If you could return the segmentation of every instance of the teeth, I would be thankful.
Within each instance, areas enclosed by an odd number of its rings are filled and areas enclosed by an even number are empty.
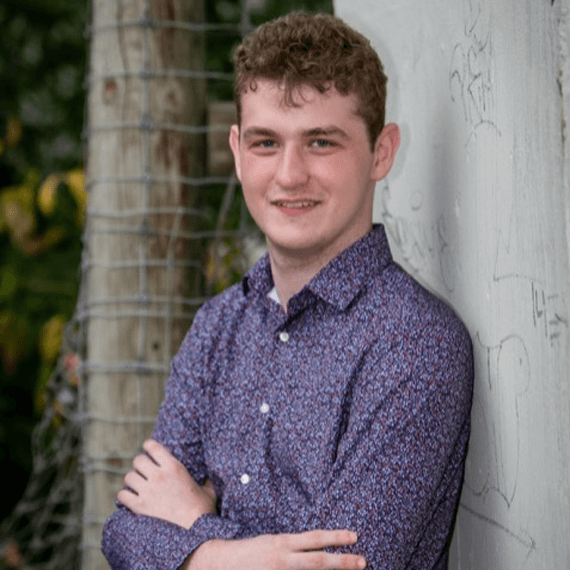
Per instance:
[[[318,202],[306,201],[299,201],[297,202],[278,202],[277,204],[282,207],[295,208],[300,209],[304,208],[308,208],[313,206]]]

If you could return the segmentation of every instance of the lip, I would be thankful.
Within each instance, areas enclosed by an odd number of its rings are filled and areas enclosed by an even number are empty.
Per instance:
[[[299,216],[313,211],[321,202],[316,200],[308,199],[297,199],[295,200],[275,200],[270,203],[275,206],[284,214],[290,216]],[[302,203],[310,204],[311,205],[301,206]]]

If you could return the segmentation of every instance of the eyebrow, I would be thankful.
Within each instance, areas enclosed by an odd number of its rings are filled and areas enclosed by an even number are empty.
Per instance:
[[[310,138],[332,136],[338,136],[346,141],[350,138],[348,134],[337,126],[328,126],[326,127],[318,127],[301,132],[304,138]],[[277,138],[278,134],[274,131],[270,129],[259,127],[251,127],[244,131],[242,136],[244,140],[250,139],[256,137],[266,137]]]
[[[327,127],[319,127],[302,132],[305,138],[312,138],[322,136],[340,136],[341,138],[346,140],[350,138],[346,132],[339,128],[335,126],[331,126]]]
[[[256,137],[268,137],[277,138],[277,133],[269,129],[257,127],[251,127],[244,131],[242,137],[244,139],[248,139]]]

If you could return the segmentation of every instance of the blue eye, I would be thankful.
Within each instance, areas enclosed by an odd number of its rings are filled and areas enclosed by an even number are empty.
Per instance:
[[[317,139],[313,141],[312,145],[318,148],[325,148],[329,147],[334,146],[334,142],[324,139]]]
[[[263,140],[255,142],[253,146],[259,147],[267,149],[273,148],[275,145],[275,141],[271,140]]]

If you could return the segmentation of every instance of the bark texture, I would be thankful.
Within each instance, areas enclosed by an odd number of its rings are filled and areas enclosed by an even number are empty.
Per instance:
[[[176,126],[203,125],[206,105],[206,80],[182,77],[176,71],[202,69],[204,60],[204,33],[170,26],[166,22],[204,22],[204,0],[94,0],[90,59],[88,171],[89,200],[84,262],[85,296],[83,311],[87,341],[83,396],[86,417],[84,438],[85,482],[83,569],[108,568],[99,550],[101,525],[114,508],[114,497],[123,484],[121,480],[151,429],[162,398],[171,358],[177,350],[190,323],[196,306],[189,301],[200,294],[203,273],[200,241],[188,235],[201,227],[201,217],[181,210],[196,207],[200,188],[183,181],[204,174],[204,136],[179,131]]]

